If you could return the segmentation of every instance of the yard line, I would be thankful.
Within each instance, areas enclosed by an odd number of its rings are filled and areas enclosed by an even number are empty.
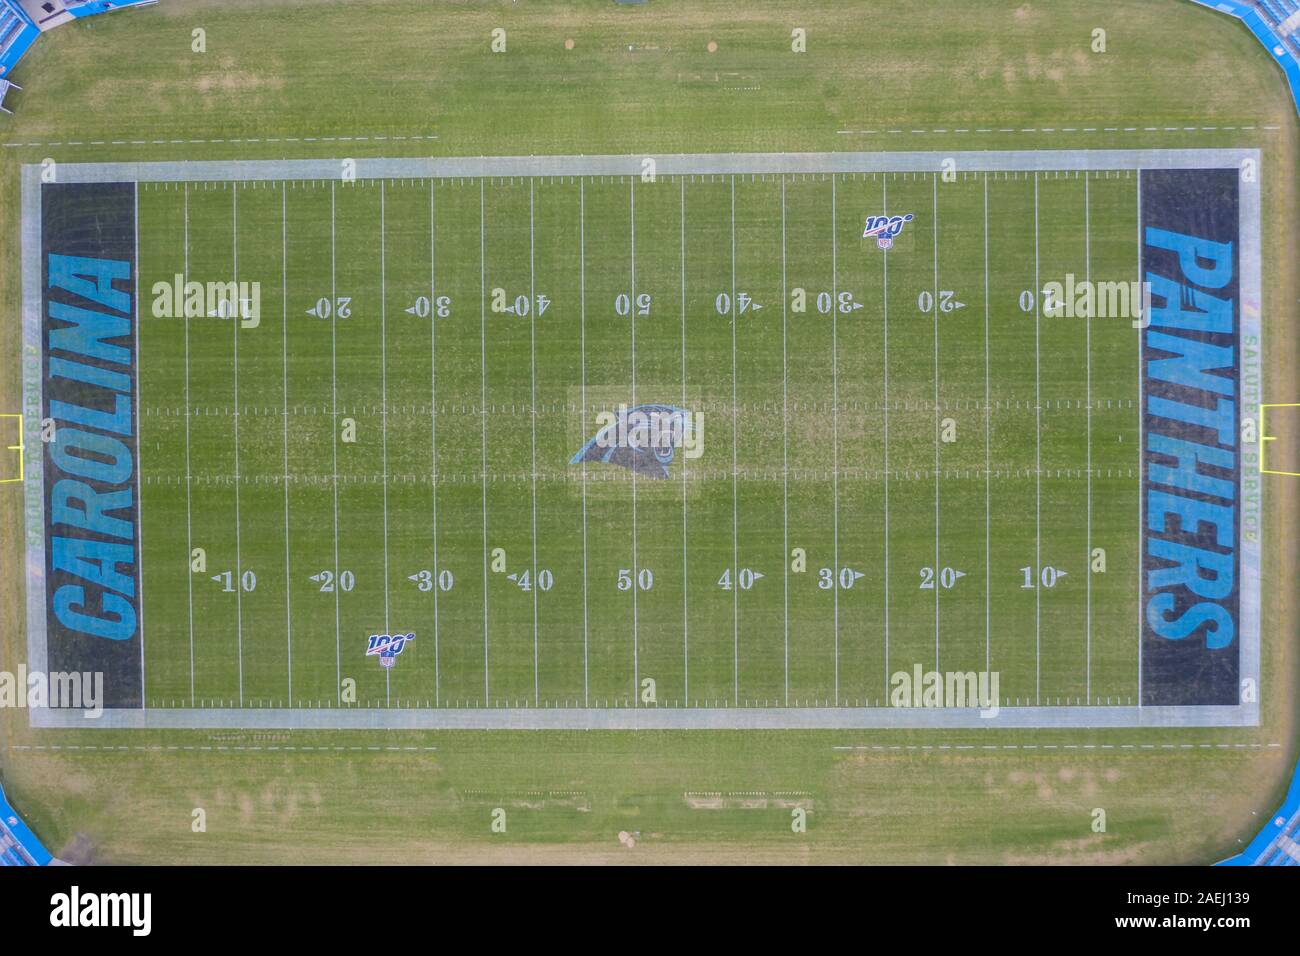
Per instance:
[[[839,548],[838,447],[838,356],[837,337],[839,302],[837,280],[837,239],[836,230],[837,220],[836,177],[833,173],[831,177],[832,289],[832,387],[833,513],[833,560],[834,568],[832,581],[834,622],[834,703],[839,706],[839,613],[840,569]]]
[[[143,570],[141,566],[137,617],[139,625],[140,641],[140,662],[141,674],[140,681],[141,709],[147,709],[145,656],[144,637],[144,597]],[[136,274],[138,283],[140,254],[139,231],[139,183],[133,189],[134,234],[133,238],[136,260]],[[139,292],[137,287],[135,306],[134,342],[136,353],[137,368],[140,368],[140,315]],[[139,540],[140,554],[143,555],[143,536],[141,518],[143,509],[141,502],[137,501],[137,536]],[[134,384],[134,400],[138,416],[140,407],[140,376],[137,374]],[[137,474],[143,474],[139,469],[141,443],[137,442],[136,454]]]
[[[889,652],[890,648],[889,613],[890,609],[889,494],[889,355],[888,264],[889,248],[884,248],[882,254],[883,343],[884,450],[884,609],[884,643],[885,687],[890,688]],[[882,172],[882,214],[888,216],[887,183],[889,174]]]
[[[782,254],[782,341],[783,463],[783,587],[784,705],[789,706],[789,544],[788,521],[789,485],[788,462],[788,295],[786,221],[786,178],[784,172],[781,177],[781,232]]]
[[[1034,277],[1035,286],[1033,298],[1035,306],[1035,402],[1036,424],[1036,463],[1035,468],[1036,490],[1036,510],[1035,525],[1036,529],[1035,586],[1036,679],[1035,704],[1040,703],[1041,677],[1041,463],[1040,335],[1040,310],[1039,299],[1041,292],[1039,269],[1039,195],[1038,172],[1034,171],[1034,244],[1035,248]]]
[[[633,666],[632,705],[636,706],[638,702],[639,670],[639,632],[637,592],[639,588],[637,521],[637,486],[636,471],[634,467],[631,472],[632,522],[632,571],[633,577],[632,592],[633,628],[632,636]],[[629,181],[630,266],[631,293],[629,310],[631,334],[631,405],[636,408],[636,275],[635,200],[634,196],[635,176]]]
[[[732,505],[733,557],[732,575],[737,577],[732,586],[733,604],[733,695],[735,704],[739,706],[738,655],[738,594],[739,590],[738,535],[738,513],[737,500],[738,496],[737,445],[736,431],[737,423],[737,390],[736,329],[737,322],[736,301],[735,198],[735,176],[731,175],[730,187],[731,295],[731,349],[732,419]]]
[[[529,305],[530,327],[530,392],[532,535],[532,597],[534,652],[534,703],[539,706],[538,590],[537,571],[537,497],[536,486],[537,470],[536,447],[536,346],[535,342],[536,324],[534,196],[534,180],[530,177],[530,300]]]
[[[1139,333],[1137,351],[1137,426],[1138,440],[1137,445],[1138,485],[1137,508],[1139,552],[1137,563],[1137,652],[1138,661],[1137,684],[1137,707],[1142,708],[1143,662],[1143,638],[1142,601],[1143,557],[1141,553],[1141,543],[1143,539],[1142,515],[1143,501],[1143,446],[1144,442],[1143,425],[1143,337]],[[1139,283],[1143,281],[1142,260],[1143,235],[1141,169],[1137,169],[1136,177],[1137,277]],[[1149,319],[1148,315],[1143,315],[1142,319]]]
[[[284,544],[285,574],[286,628],[288,683],[288,698],[291,707],[293,699],[292,676],[292,616],[291,603],[289,497],[288,438],[289,407],[287,385],[287,327],[288,313],[287,286],[287,188],[281,182],[282,205],[282,399],[284,404],[282,449],[284,476],[284,508],[285,540]]]
[[[381,447],[383,530],[384,570],[383,574],[384,600],[384,631],[390,634],[389,593],[388,501],[387,419],[386,358],[386,223],[385,180],[380,179],[380,270],[381,290],[380,305],[381,327]],[[386,688],[386,704],[391,705],[391,668],[384,668]]]
[[[939,671],[940,653],[940,609],[939,602],[941,586],[938,578],[941,572],[940,555],[940,463],[939,436],[939,295],[939,249],[937,195],[938,173],[932,176],[932,216],[934,259],[934,291],[931,305],[933,317],[934,418],[935,502],[934,514],[935,520],[934,598],[935,642],[935,670]]]
[[[584,455],[581,467],[583,562],[583,652],[584,674],[584,706],[589,706],[589,609],[588,552],[587,467]],[[581,403],[580,416],[582,436],[587,435],[586,416],[587,401],[586,384],[585,318],[585,179],[579,178],[580,217],[580,330]]]
[[[430,206],[430,316],[431,338],[431,481],[432,515],[433,597],[434,604],[435,706],[440,706],[440,633],[439,614],[440,568],[438,552],[438,522],[437,483],[438,479],[437,436],[436,342],[437,318],[436,251],[436,180],[429,180]]]
[[[682,460],[682,516],[683,604],[683,649],[684,679],[683,698],[689,707],[689,629],[688,598],[688,554],[687,550],[688,534],[687,477],[688,460],[683,453]],[[680,242],[681,350],[682,406],[684,410],[687,405],[686,294],[685,224],[686,220],[685,197],[685,177],[680,178]]]
[[[239,370],[238,331],[241,323],[242,301],[232,315],[233,361],[233,391],[234,413],[233,419],[234,457],[235,534],[236,540],[236,589],[237,643],[240,706],[243,706],[242,607],[242,561],[240,515],[239,396]],[[235,285],[238,290],[238,246],[237,235],[238,229],[237,206],[238,184],[233,184],[232,191],[232,268]]]
[[[481,442],[482,529],[483,551],[483,618],[484,640],[484,706],[490,706],[490,680],[488,614],[488,576],[487,455],[486,353],[486,291],[485,268],[485,182],[480,177],[480,270],[481,292],[480,300],[481,362],[481,394],[480,398]]]
[[[1085,675],[1085,700],[1091,700],[1091,639],[1092,635],[1091,578],[1092,490],[1092,467],[1091,442],[1092,428],[1091,331],[1091,314],[1085,317],[1086,389],[1086,414],[1087,506],[1085,572],[1086,594],[1086,652]],[[1090,289],[1090,212],[1089,173],[1085,170],[1084,177],[1085,252],[1085,279]]]
[[[989,334],[990,305],[989,296],[988,192],[988,176],[986,172],[983,177],[984,221],[984,380],[985,495],[985,624],[986,652],[985,673],[990,673],[991,663],[990,588],[990,373]]]
[[[339,594],[341,588],[339,581],[338,502],[338,469],[337,448],[338,426],[337,381],[337,337],[336,240],[336,183],[331,179],[331,295],[330,306],[331,328],[332,402],[332,473],[334,568],[333,588],[335,611],[336,653],[336,701],[341,707],[341,652]]]
[[[187,307],[183,313],[184,339],[185,446],[186,516],[187,551],[192,561],[193,557],[190,435],[191,417],[190,386],[189,311]],[[190,669],[190,704],[194,706],[195,692],[194,631],[193,626],[193,569],[187,578]],[[185,283],[189,282],[189,228],[188,183],[184,183],[184,267]]]

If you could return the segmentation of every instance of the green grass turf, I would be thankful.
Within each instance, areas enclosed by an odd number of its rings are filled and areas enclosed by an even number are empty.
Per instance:
[[[145,316],[141,332],[146,696],[151,706],[335,706],[352,678],[357,706],[632,706],[647,678],[664,706],[878,705],[887,700],[889,675],[914,668],[999,671],[1002,703],[1133,703],[1136,678],[1136,344],[1126,319],[1040,318],[1021,296],[1067,274],[1126,282],[1136,264],[1136,179],[1125,173],[962,178],[942,184],[932,175],[678,179],[490,182],[376,182],[141,189],[141,282],[249,280],[262,286],[260,324]],[[602,409],[641,402],[679,402],[702,414],[704,453],[657,482],[602,463],[583,469],[568,462]],[[860,233],[865,216],[885,208],[916,215],[888,257]],[[363,654],[368,633],[415,631],[418,635],[390,675]],[[491,290],[550,302],[541,316],[493,311]],[[450,299],[449,316],[432,320],[407,313],[430,288]],[[1024,587],[1024,566],[1068,572],[1052,587]],[[734,317],[717,299],[735,289],[763,307]],[[310,316],[318,299],[350,300],[346,319]],[[918,301],[939,291],[965,305],[934,317]],[[923,587],[922,568],[962,571],[951,587]],[[411,576],[450,573],[451,589],[421,592]],[[649,297],[644,315],[620,316],[618,296]],[[1088,578],[1089,546],[1106,550],[1106,571]],[[191,549],[203,548],[208,565],[190,581]],[[733,586],[743,568],[763,574],[749,590]],[[228,571],[254,588],[212,580]],[[813,304],[791,312],[799,289]]]
[[[795,21],[777,5],[521,5],[171,3],[54,30],[23,63],[4,136],[6,235],[17,237],[16,162],[154,158],[197,159],[379,155],[859,149],[1025,148],[1246,145],[1264,149],[1266,317],[1273,370],[1288,369],[1295,286],[1279,265],[1294,228],[1294,164],[1295,120],[1277,72],[1246,31],[1192,4],[952,4],[918,23],[914,4],[810,4]],[[1281,663],[1295,636],[1286,602],[1266,603],[1264,727],[1257,731],[653,734],[31,732],[21,714],[6,714],[5,785],[56,852],[82,832],[99,860],[577,859],[1198,862],[1227,854],[1253,812],[1270,813],[1289,764],[1293,707]],[[702,219],[689,219],[691,315],[703,326],[688,352],[688,396],[729,398],[730,339],[708,325],[710,300],[730,277],[725,187],[696,186]],[[701,667],[692,677],[729,693],[731,602],[711,589],[730,553],[729,476],[687,495],[717,553],[699,563]],[[274,533],[251,533],[260,588],[246,602],[244,638],[263,665],[244,669],[253,695],[281,694],[284,591]],[[588,248],[611,264],[590,276],[591,349],[611,347],[611,364],[630,357],[630,330],[606,311],[626,242],[621,191],[607,188]],[[1025,286],[1027,210],[1023,183],[1010,183],[992,235],[991,300],[1003,305]],[[740,281],[775,307],[770,198],[758,183],[738,205]],[[342,483],[342,540],[357,552],[357,597],[374,602],[379,484]],[[827,693],[825,594],[792,587],[792,612],[819,624],[792,636],[792,695]],[[881,594],[880,538],[870,521],[879,482],[844,479],[842,563],[859,562]],[[974,188],[950,185],[955,235],[941,234],[941,287],[979,289]],[[319,193],[296,193],[289,294],[319,297],[325,249]],[[573,296],[567,188],[547,186],[537,268],[558,303]],[[527,277],[518,188],[492,188],[492,283],[518,289]],[[373,190],[339,200],[349,222],[339,276],[374,296]],[[522,327],[490,315],[489,387],[499,404],[528,395]],[[978,399],[981,351],[969,313],[941,329],[940,388]],[[291,319],[290,401],[323,407],[324,329]],[[646,193],[642,281],[676,291],[676,218]],[[279,401],[280,350],[270,324],[241,339],[241,380],[267,409]],[[889,357],[916,400],[932,398],[932,330],[913,312]],[[314,632],[301,679],[332,693],[333,610],[307,589],[293,605]],[[846,319],[837,348],[847,401],[870,402],[883,355]],[[488,486],[512,567],[531,563],[528,484]],[[1001,570],[1024,566],[1026,482],[994,483]],[[791,336],[792,388],[825,405],[826,328],[807,316],[808,334]],[[995,310],[1004,335],[989,352],[1006,399],[1027,401],[1022,317]],[[814,226],[829,223],[823,186],[808,184],[796,227],[811,236],[790,255],[810,287],[830,279]],[[426,485],[391,483],[389,507],[421,518],[390,525],[390,545],[427,558]],[[1070,634],[1044,674],[1063,696],[1079,678],[1077,606],[1043,603],[1054,634]],[[230,369],[218,359],[232,337],[196,322],[199,362],[222,367],[191,378],[209,406],[233,403]],[[201,633],[203,695],[230,695],[238,680],[229,625]],[[1068,324],[1048,328],[1044,398],[1076,398],[1079,368]],[[326,475],[329,431],[320,413],[292,417],[291,464],[304,474]],[[1041,184],[1063,221],[1040,220],[1057,270],[1079,260],[1064,223],[1079,212],[1076,184]],[[206,230],[191,252],[219,270],[231,247],[225,193],[196,197]],[[902,411],[890,455],[921,469],[933,464],[932,415]],[[145,498],[146,548],[172,546],[172,565],[146,564],[183,588],[179,521],[155,528],[164,486],[149,486]],[[409,350],[390,305],[391,389],[427,379],[427,325]],[[772,395],[774,342],[770,332],[740,354],[738,397]],[[643,332],[638,319],[638,357],[649,347],[655,365],[637,384],[680,386],[680,339]],[[390,470],[425,461],[427,414],[390,421]],[[273,473],[281,419],[251,414],[241,422],[240,450]],[[230,487],[201,485],[210,551],[228,557]],[[475,693],[481,622],[470,613],[445,630],[467,659],[447,666]],[[1045,411],[1044,455],[1077,462],[1077,410]],[[339,330],[349,367],[379,369],[372,300],[367,321]],[[1125,635],[1095,621],[1097,680],[1124,681]],[[169,373],[156,405],[173,407],[182,364],[151,365],[150,349],[175,349],[176,326],[159,327],[143,342],[147,374]],[[230,473],[229,420],[212,416],[195,472]],[[468,242],[445,251],[464,305],[478,288],[473,208]],[[797,529],[826,546],[825,490],[801,481]],[[916,223],[892,282],[926,285],[928,232]],[[529,627],[501,667],[502,695],[532,690]],[[188,691],[188,647],[149,667],[160,699]],[[539,445],[558,472],[580,430],[539,414]],[[672,536],[652,518],[644,561],[670,596]],[[474,465],[478,420],[448,410],[445,451]],[[241,268],[279,273],[274,238],[241,229]],[[394,203],[392,241],[423,250],[423,202]],[[541,521],[571,522],[574,500],[540,480],[539,542],[560,540]],[[866,642],[880,615],[854,603],[866,591],[840,593],[845,637]],[[481,553],[480,526],[442,526],[441,562]],[[1133,245],[1116,225],[1133,207],[1112,182],[1114,247],[1094,245],[1094,260],[1123,263]],[[1028,435],[1008,410],[993,453],[1023,469]],[[562,370],[573,339],[539,322],[540,369]],[[596,667],[605,697],[628,692],[629,645]],[[439,371],[448,388],[478,383],[477,341],[460,335],[469,352]],[[531,624],[532,599],[490,580],[503,622]],[[890,518],[932,529],[932,486],[902,480],[897,490],[925,507]],[[863,414],[841,447],[865,466],[880,439]],[[934,552],[919,535],[897,556],[901,589]],[[547,693],[573,693],[573,648],[558,645]],[[745,602],[743,639],[772,640],[772,609]],[[299,483],[291,491],[291,514],[317,514],[331,487]],[[275,485],[250,483],[245,496],[254,512],[282,522]],[[824,424],[813,417],[791,444],[807,461],[824,452]],[[293,546],[327,568],[333,540],[317,525]],[[958,540],[979,542],[982,510],[941,516]],[[1011,594],[992,606],[1023,644],[1028,610]],[[270,192],[241,194],[241,214],[278,226]],[[1077,507],[1078,481],[1044,481],[1048,508]],[[375,408],[376,381],[349,371],[347,403]],[[775,563],[772,528],[756,521],[741,546]],[[952,466],[977,467],[980,444],[961,421]],[[665,616],[647,614],[647,652],[681,636]],[[776,499],[758,482],[741,484],[742,503],[771,518]],[[605,522],[625,520],[612,503],[626,489],[604,482],[593,497]],[[224,596],[201,590],[201,625],[233,616]],[[707,456],[730,451],[727,416],[710,415]],[[843,287],[870,288],[849,267],[879,266],[860,249],[840,263]],[[449,480],[445,508],[472,510],[478,487]],[[572,586],[572,549],[549,556],[559,596]],[[424,632],[393,675],[427,675]],[[145,432],[175,447],[183,419],[148,418]],[[2,278],[7,301],[18,307],[17,246],[11,240]],[[4,642],[6,667],[22,657],[22,628],[12,610]],[[768,659],[744,680],[770,695],[782,668]],[[789,798],[813,807],[808,835],[789,833]],[[392,254],[389,279],[409,290],[417,260]],[[980,590],[956,593],[951,614],[980,619]],[[926,607],[911,601],[894,625],[918,636]],[[860,654],[851,686],[865,688],[884,663]],[[1008,651],[1020,694],[1028,694],[1027,648]],[[1269,538],[1265,575],[1275,574],[1294,546]],[[170,218],[159,236],[158,266],[180,250]],[[565,608],[539,601],[539,622],[563,632]],[[340,472],[374,474],[376,465],[346,448]],[[509,808],[508,834],[488,833],[488,804]],[[760,424],[738,452],[772,460]],[[509,53],[488,54],[488,30],[509,27]],[[457,597],[477,609],[473,573],[457,575]],[[340,598],[340,608],[362,632],[379,622]],[[519,439],[518,418],[492,417],[494,436]],[[978,649],[980,628],[953,630],[953,648]],[[809,30],[809,54],[787,52],[794,25]],[[398,615],[419,615],[424,595],[406,589]],[[209,833],[191,833],[192,808],[209,809]],[[712,804],[687,793],[767,794]],[[644,835],[630,854],[613,839],[620,828]],[[1108,30],[1108,53],[1087,52],[1096,26]],[[1269,488],[1267,506],[1285,522],[1281,486]],[[18,366],[8,364],[3,384],[16,407]],[[356,413],[371,456],[375,415]],[[1089,830],[1095,806],[1108,809],[1107,834]],[[620,401],[627,379],[614,367],[604,378]],[[625,619],[625,594],[594,594]],[[857,210],[842,223],[848,249],[860,231]],[[208,54],[190,52],[194,28],[207,29]],[[539,402],[567,377],[538,376]],[[922,207],[929,184],[899,184]],[[8,496],[6,526],[16,526],[21,502]],[[1080,555],[1077,524],[1059,546]],[[645,503],[678,518],[679,500]],[[1099,598],[1095,613],[1129,618]],[[601,621],[626,640],[626,620]]]

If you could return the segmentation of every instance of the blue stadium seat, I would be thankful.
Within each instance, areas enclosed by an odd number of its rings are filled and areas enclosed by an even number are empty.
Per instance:
[[[22,22],[21,18],[17,17],[10,9],[6,8],[0,11],[0,42],[4,42],[15,32],[21,28]]]

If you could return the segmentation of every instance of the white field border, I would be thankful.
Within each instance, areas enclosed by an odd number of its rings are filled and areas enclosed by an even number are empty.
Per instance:
[[[1260,704],[1255,702],[1234,706],[1177,707],[1087,706],[1002,707],[995,717],[983,718],[975,708],[807,707],[657,708],[483,708],[461,709],[261,708],[115,709],[90,722],[80,712],[40,709],[29,712],[34,727],[368,729],[691,729],[1071,727],[1120,727],[1259,726]],[[351,160],[356,179],[641,176],[646,159],[654,159],[656,175],[942,172],[946,160],[962,172],[1005,172],[1236,168],[1249,159],[1259,171],[1259,149],[1191,149],[776,153],[591,156],[517,156]],[[41,165],[22,167],[23,382],[24,440],[27,449],[24,524],[26,542],[28,667],[46,671],[44,507],[44,465],[39,432],[42,402]],[[186,161],[59,164],[57,175],[62,183],[129,182],[229,182],[296,179],[343,180],[342,159],[318,160]],[[1249,467],[1258,467],[1258,443],[1241,444],[1241,527],[1258,529],[1253,538],[1239,532],[1240,678],[1260,682],[1261,496],[1245,494]],[[1261,196],[1259,177],[1239,183],[1240,336],[1254,338],[1262,355]],[[1262,395],[1262,367],[1255,370],[1253,399]],[[1241,415],[1255,414],[1243,388]]]

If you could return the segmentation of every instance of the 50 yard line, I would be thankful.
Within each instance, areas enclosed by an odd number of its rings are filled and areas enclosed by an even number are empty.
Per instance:
[[[587,434],[586,415],[587,401],[586,378],[585,317],[585,179],[579,178],[579,199],[580,307],[580,343],[581,399],[580,420],[583,437]],[[583,565],[583,686],[584,706],[589,706],[589,608],[587,470],[585,455],[581,463]]]
[[[682,460],[682,550],[683,587],[682,600],[683,626],[683,698],[685,706],[689,706],[689,621],[688,598],[688,545],[687,458],[683,453]],[[682,409],[687,408],[687,350],[686,327],[686,237],[685,174],[680,179],[680,285]]]
[[[639,670],[639,632],[637,592],[639,588],[637,521],[637,485],[636,468],[631,470],[632,523],[632,625],[633,674],[632,703],[634,707],[638,704]],[[629,184],[630,264],[631,293],[629,310],[631,334],[631,407],[636,408],[636,248],[635,225],[635,177],[631,177]]]

